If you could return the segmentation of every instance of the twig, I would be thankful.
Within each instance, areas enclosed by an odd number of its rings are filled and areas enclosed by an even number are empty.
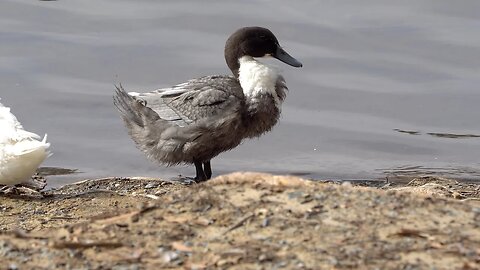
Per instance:
[[[115,248],[123,246],[123,244],[119,242],[54,242],[52,246],[54,248],[60,249],[65,248],[74,248],[72,249],[81,248],[100,247]]]
[[[16,229],[11,232],[13,233],[15,237],[23,239],[39,239],[43,240],[44,239],[48,239],[48,237],[37,235],[33,235],[28,233],[23,230],[19,229]]]
[[[126,195],[128,196],[139,197],[151,199],[156,200],[160,199],[160,197],[152,194],[137,194],[135,195]]]
[[[50,217],[49,220],[69,220],[78,219],[78,217],[62,216],[52,216],[54,217]]]
[[[242,218],[236,223],[228,228],[228,229],[224,232],[221,234],[224,235],[236,229],[241,226],[248,220],[254,216],[254,214],[248,214]]]
[[[480,198],[464,198],[466,199],[462,199],[459,201],[480,201]]]
[[[298,222],[311,225],[317,225],[320,223],[317,221],[313,220],[309,220],[302,218],[293,218],[283,217],[279,217],[271,216],[273,217],[268,217],[272,220],[276,220],[274,219],[280,220],[292,222]]]
[[[413,229],[403,228],[398,231],[398,232],[388,235],[389,237],[394,236],[409,237],[428,238],[430,237],[430,235],[424,232],[422,232],[419,230]]]

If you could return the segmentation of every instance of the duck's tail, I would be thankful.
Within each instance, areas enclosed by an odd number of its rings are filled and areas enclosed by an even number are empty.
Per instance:
[[[167,158],[163,156],[170,151],[159,151],[157,150],[164,147],[168,140],[161,140],[162,133],[172,125],[172,124],[162,118],[140,98],[137,99],[125,91],[121,85],[116,86],[116,90],[113,99],[114,103],[121,115],[127,128],[129,134],[138,148],[146,154],[148,158],[154,161],[163,161]],[[164,161],[168,163],[170,161]]]
[[[145,106],[139,101],[135,100],[135,98],[127,93],[124,89],[121,84],[118,86],[115,85],[116,89],[113,98],[114,105],[116,106],[126,124],[130,126],[130,125],[134,124],[139,127],[144,127],[145,125],[146,117],[150,115],[151,110]]]
[[[9,108],[0,103],[0,184],[12,185],[28,181],[35,172],[39,166],[45,159],[51,155],[48,149],[51,145],[46,142],[47,135],[41,140],[40,136],[34,133],[26,131],[16,117],[11,113]]]
[[[4,149],[1,154],[0,165],[0,184],[13,185],[21,183],[29,180],[33,174],[35,174],[36,170],[47,157],[51,156],[51,152],[49,151],[50,143],[46,143],[47,135],[40,141],[33,138],[24,138],[17,141],[12,140],[8,143],[4,143],[0,146]]]

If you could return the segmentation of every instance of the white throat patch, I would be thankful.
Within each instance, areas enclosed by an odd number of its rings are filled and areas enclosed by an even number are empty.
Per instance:
[[[276,83],[279,75],[279,71],[276,68],[268,66],[256,60],[250,56],[244,56],[239,59],[240,68],[239,69],[239,81],[244,93],[247,98],[255,102],[258,97],[262,94],[268,93],[272,95],[275,101],[276,106],[279,107],[281,105],[281,101],[278,96],[275,90]]]

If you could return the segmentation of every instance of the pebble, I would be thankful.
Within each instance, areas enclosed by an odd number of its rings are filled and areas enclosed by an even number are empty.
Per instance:
[[[394,211],[389,211],[385,213],[385,216],[389,218],[396,218],[398,217],[398,213]]]
[[[45,210],[39,209],[35,209],[34,211],[33,209],[33,214],[36,215],[43,215],[47,212]]]
[[[149,189],[154,188],[158,186],[156,183],[147,183],[149,184],[145,185],[145,189]]]
[[[220,259],[216,264],[216,266],[220,267],[226,265],[230,263],[229,261],[224,259]]]
[[[130,265],[119,265],[112,267],[112,270],[136,270],[140,269],[139,265],[137,264],[134,264]]]
[[[0,257],[6,257],[7,253],[8,255],[9,253],[12,249],[9,244],[8,242],[2,240],[1,242],[0,240]]]
[[[329,260],[330,264],[335,266],[338,265],[339,262],[338,261],[335,257],[330,257]]]
[[[294,199],[299,198],[303,196],[304,196],[304,192],[300,191],[296,191],[288,193],[288,198],[290,199]]]
[[[261,262],[266,260],[267,258],[268,257],[264,254],[261,254],[258,258],[259,261]]]
[[[296,268],[297,269],[301,269],[306,268],[306,265],[302,262],[300,261],[295,264]]]
[[[268,218],[264,218],[262,222],[262,225],[260,226],[265,227],[269,226],[269,222],[270,223]]]
[[[179,258],[179,254],[177,252],[173,251],[168,251],[163,253],[162,258],[165,263],[169,263]]]
[[[314,199],[317,200],[323,201],[327,199],[327,196],[323,194],[316,194],[318,195],[314,195]]]

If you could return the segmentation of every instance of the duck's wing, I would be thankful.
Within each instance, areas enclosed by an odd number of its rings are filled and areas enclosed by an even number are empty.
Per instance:
[[[238,107],[244,100],[243,92],[239,83],[233,76],[207,76],[200,78],[191,80],[185,83],[166,89],[160,89],[152,92],[144,93],[130,93],[136,100],[154,111],[161,119],[166,120],[180,126],[186,126],[201,119],[223,114],[230,110]]]
[[[14,140],[16,141],[24,139],[30,139],[41,140],[40,136],[32,132],[26,131],[21,124],[17,119],[11,112],[10,108],[5,106],[0,102],[0,130],[3,130],[0,134],[0,141],[7,140]]]

